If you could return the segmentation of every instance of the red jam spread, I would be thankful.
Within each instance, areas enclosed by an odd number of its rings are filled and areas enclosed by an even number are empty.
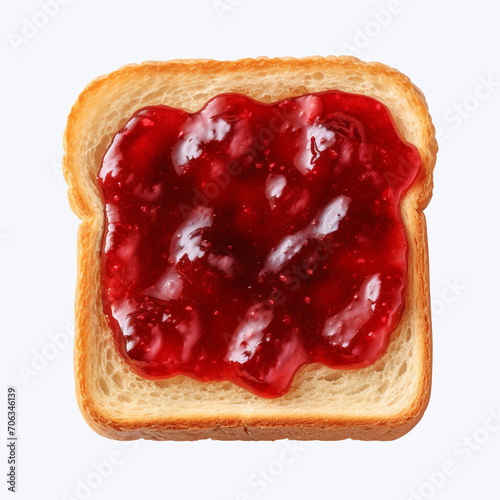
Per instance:
[[[297,370],[306,363],[321,363],[333,368],[352,369],[373,364],[384,352],[403,311],[408,246],[400,211],[401,200],[420,170],[419,152],[399,137],[387,108],[373,98],[328,90],[267,105],[238,94],[217,95],[195,114],[160,105],[139,110],[114,137],[98,174],[105,210],[105,234],[102,250],[103,301],[106,317],[125,358],[135,372],[148,379],[162,379],[182,374],[204,381],[228,380],[266,398],[286,394]]]

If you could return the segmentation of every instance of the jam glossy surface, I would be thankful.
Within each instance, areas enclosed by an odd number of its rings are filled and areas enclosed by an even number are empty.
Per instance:
[[[105,234],[102,253],[103,297],[105,312],[118,345],[132,369],[145,378],[158,379],[184,374],[202,381],[229,380],[263,397],[277,397],[287,392],[297,370],[304,364],[318,362],[335,368],[350,369],[370,365],[383,354],[402,314],[407,266],[407,241],[400,213],[400,200],[418,174],[421,161],[417,150],[399,138],[386,107],[371,98],[329,90],[267,105],[237,94],[217,95],[195,114],[163,106],[143,108],[115,136],[105,156],[98,178],[105,208]]]

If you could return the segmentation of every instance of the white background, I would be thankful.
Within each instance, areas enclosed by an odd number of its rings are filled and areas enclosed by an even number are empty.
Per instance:
[[[222,0],[230,9],[219,15],[214,1],[68,0],[34,33],[20,42],[26,20],[45,21],[38,0],[2,0],[1,5],[1,143],[0,220],[2,368],[0,436],[6,436],[6,386],[18,387],[19,476],[17,498],[168,499],[278,499],[405,500],[418,498],[500,500],[500,424],[485,430],[489,414],[500,411],[499,271],[500,49],[500,2],[428,0],[318,1]],[[79,413],[74,396],[71,346],[66,332],[71,332],[78,220],[69,208],[60,171],[63,129],[70,107],[89,80],[131,62],[193,57],[227,59],[249,56],[295,56],[339,54],[351,51],[364,60],[378,60],[404,71],[425,93],[436,125],[440,130],[440,150],[435,175],[434,198],[426,212],[428,216],[434,322],[434,376],[431,403],[422,421],[410,434],[394,442],[310,442],[302,444],[290,464],[281,463],[280,454],[287,442],[255,443],[201,441],[196,443],[146,442],[127,444],[104,439],[90,430]],[[7,498],[5,477],[7,448],[1,445],[2,497]],[[111,458],[115,459],[112,471],[96,472],[96,465]],[[451,472],[445,476],[437,472],[446,461]],[[50,335],[58,335],[61,347],[55,349]],[[483,80],[496,82],[488,89]],[[77,485],[90,481],[90,489]]]

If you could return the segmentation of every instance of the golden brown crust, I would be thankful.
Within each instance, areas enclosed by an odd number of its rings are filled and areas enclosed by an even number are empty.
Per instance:
[[[421,418],[429,401],[431,376],[431,328],[427,248],[425,219],[422,210],[427,206],[432,194],[432,171],[436,160],[437,146],[433,127],[423,95],[406,76],[395,70],[379,63],[364,63],[353,57],[312,57],[301,59],[287,58],[273,59],[261,58],[224,62],[209,60],[177,60],[165,62],[149,62],[138,65],[129,65],[93,81],[80,95],[69,116],[64,138],[65,155],[63,171],[69,186],[68,195],[72,209],[82,220],[78,237],[78,269],[75,317],[75,373],[78,403],[87,422],[98,433],[111,438],[124,440],[136,438],[186,440],[210,438],[218,439],[262,440],[287,438],[294,439],[394,439],[408,432]],[[238,417],[200,414],[195,417],[164,416],[138,420],[132,415],[126,418],[118,418],[96,399],[92,385],[91,357],[95,355],[92,339],[93,330],[106,331],[107,327],[100,303],[100,247],[104,223],[95,177],[100,164],[98,159],[91,165],[81,163],[81,134],[87,125],[94,106],[99,106],[110,92],[126,92],[128,81],[133,78],[146,81],[152,75],[160,75],[164,78],[181,78],[192,73],[208,77],[222,73],[236,72],[248,75],[272,73],[290,73],[298,70],[314,74],[325,72],[361,70],[369,78],[373,76],[396,89],[405,99],[419,125],[418,148],[422,158],[423,168],[419,177],[406,196],[402,208],[410,246],[410,259],[413,263],[409,276],[410,284],[408,293],[416,294],[415,311],[405,311],[405,314],[414,314],[419,331],[417,349],[421,366],[416,393],[410,395],[410,401],[399,412],[382,416],[352,415],[348,413],[332,415],[316,414],[281,416],[278,411],[272,419],[256,415]],[[307,93],[307,85],[284,89],[279,99]],[[232,91],[245,93],[245,83],[240,83]],[[396,124],[402,133],[405,124],[396,119]],[[124,124],[117,123],[115,132]]]

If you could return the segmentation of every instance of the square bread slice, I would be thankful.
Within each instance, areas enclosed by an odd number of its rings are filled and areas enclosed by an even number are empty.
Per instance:
[[[432,195],[432,174],[437,151],[434,129],[423,94],[400,72],[378,63],[365,63],[351,57],[311,57],[302,59],[286,58],[262,58],[223,62],[211,60],[178,60],[130,65],[95,80],[82,92],[70,113],[64,139],[64,174],[69,187],[68,195],[72,209],[82,221],[78,233],[78,266],[75,319],[76,326],[74,360],[78,404],[87,422],[98,434],[117,439],[192,440],[208,438],[227,440],[336,439],[388,440],[400,437],[417,424],[427,407],[431,383],[431,327],[426,226],[423,211]],[[184,375],[158,381],[142,379],[131,370],[116,349],[104,315],[101,294],[101,244],[104,228],[104,214],[97,179],[103,156],[113,137],[125,124],[135,111],[143,107],[162,104],[194,112],[215,95],[229,92],[240,93],[266,103],[331,89],[375,97],[389,108],[401,136],[419,149],[423,167],[415,183],[404,197],[401,209],[409,244],[409,262],[404,313],[398,328],[394,331],[386,354],[370,367],[356,370],[338,370],[315,364],[301,367],[287,395],[274,399],[259,397],[229,382],[200,383]]]

